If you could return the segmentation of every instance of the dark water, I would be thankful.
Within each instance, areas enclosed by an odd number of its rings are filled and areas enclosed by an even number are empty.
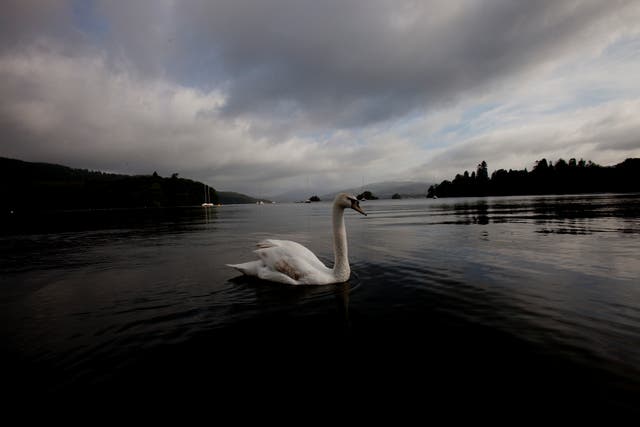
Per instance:
[[[406,406],[447,404],[464,409],[471,404],[500,411],[513,408],[530,413],[600,414],[605,416],[638,411],[640,392],[640,195],[592,195],[500,198],[378,201],[364,202],[368,218],[349,211],[346,218],[352,275],[349,282],[338,286],[294,287],[249,280],[224,265],[253,259],[251,251],[258,240],[271,237],[298,241],[313,250],[324,262],[333,263],[328,203],[226,206],[209,209],[140,210],[15,214],[4,217],[0,246],[0,314],[6,385],[17,395],[36,396],[74,392],[173,393],[197,389],[229,395],[265,396],[284,386],[284,400],[313,394],[326,387],[351,401],[357,395],[374,406],[400,402]]]

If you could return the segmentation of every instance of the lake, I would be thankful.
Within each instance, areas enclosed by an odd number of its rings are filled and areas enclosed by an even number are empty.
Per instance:
[[[372,402],[425,402],[427,395],[463,407],[469,402],[498,403],[528,411],[594,414],[637,413],[640,393],[640,194],[585,195],[364,201],[367,218],[349,210],[345,213],[352,276],[346,284],[326,286],[287,286],[246,278],[224,264],[253,260],[255,243],[264,238],[292,239],[308,247],[330,266],[333,262],[329,203],[242,205],[202,208],[17,213],[4,215],[0,243],[0,319],[7,384],[20,396],[116,390],[120,393],[174,392],[196,388],[246,396],[272,393],[273,384],[284,385],[291,397],[327,385],[343,394],[365,396]]]

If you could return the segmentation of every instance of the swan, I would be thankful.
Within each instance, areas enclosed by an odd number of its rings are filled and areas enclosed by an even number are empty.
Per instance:
[[[260,259],[240,264],[227,264],[227,266],[234,268],[248,276],[254,276],[265,280],[293,285],[325,285],[346,282],[350,275],[350,268],[348,258],[347,239],[344,218],[344,210],[350,208],[366,216],[367,214],[362,210],[356,197],[346,193],[340,193],[335,197],[332,208],[334,264],[332,269],[325,266],[312,251],[298,243],[291,241],[270,239],[259,242],[255,251]]]

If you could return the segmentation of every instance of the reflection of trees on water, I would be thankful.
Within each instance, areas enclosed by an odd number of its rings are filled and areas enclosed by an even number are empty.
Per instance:
[[[475,224],[486,225],[491,221],[495,222],[496,218],[493,217],[493,209],[491,204],[485,200],[478,200],[476,201],[470,201],[463,203],[457,203],[452,206],[445,203],[438,205],[435,209],[438,215],[442,215],[446,218],[452,216],[452,219],[446,219],[441,223],[448,224],[459,224],[466,225]]]
[[[484,200],[480,200],[475,203],[471,204],[459,204],[454,206],[454,210],[460,215],[466,219],[463,222],[467,224],[476,224],[485,225],[489,223],[489,204]]]
[[[598,231],[607,224],[601,220],[608,218],[612,219],[610,227],[619,227],[624,232],[640,232],[637,219],[640,218],[640,195],[634,194],[614,195],[554,196],[534,196],[522,198],[508,198],[504,199],[490,198],[460,202],[458,198],[454,204],[440,203],[432,208],[446,219],[441,223],[469,225],[474,224],[532,222],[543,227],[541,233],[582,234]],[[599,228],[593,228],[596,220]]]
[[[536,224],[543,226],[538,232],[545,233],[570,234],[589,234],[600,231],[640,232],[639,225],[637,220],[640,216],[640,198],[636,195],[602,195],[581,198],[571,197],[561,197],[545,198],[532,205],[532,217]]]

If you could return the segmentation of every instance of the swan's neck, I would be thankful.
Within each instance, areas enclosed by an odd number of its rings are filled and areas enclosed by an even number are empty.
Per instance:
[[[348,258],[347,238],[344,220],[344,209],[338,206],[334,206],[332,215],[333,219],[333,234],[334,256],[334,274],[338,282],[343,282],[347,281],[350,275],[350,268]]]

